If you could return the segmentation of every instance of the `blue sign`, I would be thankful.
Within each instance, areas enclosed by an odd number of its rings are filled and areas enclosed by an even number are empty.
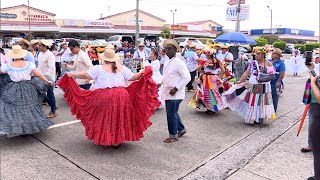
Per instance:
[[[15,14],[4,13],[0,13],[0,18],[17,18],[17,15]]]
[[[222,32],[222,26],[212,26],[213,29],[218,32]]]
[[[313,36],[315,35],[315,31],[308,30],[304,30],[288,28],[273,28],[272,30],[272,34],[287,34],[294,35],[309,36]],[[270,29],[254,29],[256,30],[251,30],[251,35],[266,35],[270,34]]]

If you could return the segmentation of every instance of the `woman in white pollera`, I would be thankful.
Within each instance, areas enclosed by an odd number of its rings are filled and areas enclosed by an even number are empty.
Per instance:
[[[286,68],[291,72],[292,72],[294,76],[298,76],[298,74],[302,73],[306,71],[307,71],[307,69],[304,64],[305,60],[301,55],[300,56],[299,50],[295,50],[294,53],[294,55],[289,59],[285,61]]]

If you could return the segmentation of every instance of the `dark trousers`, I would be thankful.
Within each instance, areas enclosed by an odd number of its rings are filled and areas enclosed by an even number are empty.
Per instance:
[[[312,120],[311,125],[310,132],[311,148],[313,153],[314,159],[314,170],[315,178],[316,180],[320,180],[320,104],[315,103],[311,103],[310,106],[310,111],[312,116]]]
[[[169,135],[170,138],[177,138],[179,133],[180,134],[183,133],[185,130],[185,128],[182,122],[178,113],[180,102],[181,104],[182,100],[166,100],[165,103],[166,107],[167,119]]]
[[[47,102],[51,108],[51,112],[54,113],[56,112],[56,101],[54,93],[54,87],[52,86],[50,86],[47,92],[47,94],[45,98],[45,102]]]
[[[87,90],[89,90],[91,86],[91,84],[82,84],[84,85],[80,85],[79,84],[80,88]]]
[[[275,85],[271,87],[272,93],[272,98],[275,112],[277,112],[278,103],[279,99],[279,95],[277,91],[277,87],[276,89]],[[278,89],[279,91],[280,92],[281,87]]]
[[[198,71],[192,71],[194,72],[190,72],[191,78],[190,82],[187,84],[187,90],[192,90],[193,88],[193,83],[195,79],[197,73],[196,72]]]
[[[56,69],[57,81],[58,79],[61,75],[61,63],[60,62],[56,62],[55,65]]]

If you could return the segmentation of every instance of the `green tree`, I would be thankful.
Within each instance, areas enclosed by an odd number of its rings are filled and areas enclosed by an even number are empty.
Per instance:
[[[279,41],[279,40],[278,36],[272,35],[271,38],[271,44],[274,42]],[[259,36],[262,38],[266,39],[269,45],[270,43],[270,36],[265,35],[263,36]]]
[[[305,46],[305,50],[307,51],[311,51],[316,48],[319,48],[320,47],[320,43],[306,43]]]
[[[165,27],[164,27],[161,32],[160,35],[161,37],[166,38],[170,38],[171,36],[171,32],[169,28]]]
[[[257,42],[256,46],[266,46],[264,45],[268,44],[267,38],[266,40],[264,37],[260,37],[256,39],[255,38],[256,44]]]
[[[277,42],[276,40],[273,44],[274,47],[277,48],[282,49],[280,50],[285,50],[286,48],[286,42],[279,40]]]

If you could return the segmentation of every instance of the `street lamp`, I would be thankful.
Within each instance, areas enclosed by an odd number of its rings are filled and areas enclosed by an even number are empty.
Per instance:
[[[31,27],[31,22],[30,17],[31,19],[30,13],[30,9],[29,0],[27,0],[28,4],[28,17],[29,23],[28,21],[29,29],[28,36],[28,40],[31,41],[31,28],[30,25]]]
[[[172,39],[174,39],[174,26],[175,22],[174,24],[175,16],[176,11],[177,13],[177,9],[173,9],[175,10],[170,10],[173,16],[173,29],[172,27],[173,31]]]
[[[271,46],[272,42],[272,18],[273,20],[272,15],[272,10],[270,6],[268,5],[267,7],[270,11],[271,15],[270,22],[270,42],[269,42]]]

